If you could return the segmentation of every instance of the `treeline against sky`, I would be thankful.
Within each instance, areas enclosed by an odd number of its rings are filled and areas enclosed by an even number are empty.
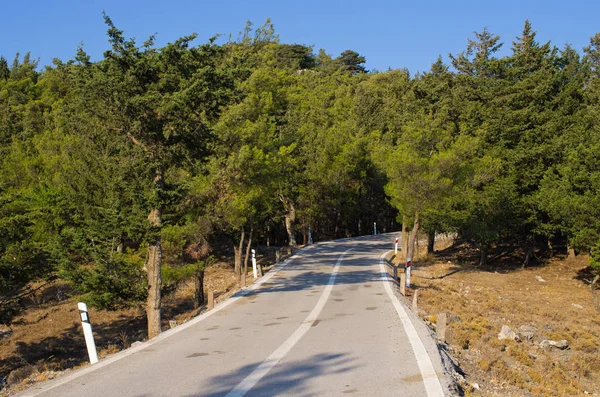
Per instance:
[[[0,58],[0,284],[1,322],[9,322],[33,281],[59,278],[69,282],[99,308],[114,308],[146,301],[151,337],[160,331],[160,295],[190,276],[198,280],[196,304],[202,303],[202,272],[219,254],[234,253],[234,272],[241,274],[248,244],[277,245],[304,243],[310,226],[314,241],[373,233],[374,221],[379,231],[399,230],[401,223],[426,233],[453,232],[477,246],[483,266],[490,248],[501,243],[523,248],[525,264],[542,247],[591,253],[591,265],[599,264],[600,229],[600,34],[593,37],[585,51],[538,42],[528,21],[506,57],[496,57],[502,39],[487,31],[476,33],[462,53],[451,56],[451,65],[436,61],[428,72],[412,76],[405,70],[368,73],[363,56],[349,49],[336,58],[304,45],[280,43],[270,22],[254,30],[249,24],[238,39],[220,45],[213,39],[199,45],[194,34],[157,49],[152,38],[141,44],[129,39],[106,17],[110,50],[94,63],[81,47],[69,62],[58,61],[41,71],[28,54],[10,64]]]

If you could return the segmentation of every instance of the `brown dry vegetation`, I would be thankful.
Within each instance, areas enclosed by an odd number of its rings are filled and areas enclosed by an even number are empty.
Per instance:
[[[14,320],[11,326],[13,332],[11,336],[0,340],[0,397],[4,397],[22,390],[36,383],[54,378],[63,374],[67,370],[87,365],[88,358],[77,306],[77,296],[63,298],[64,294],[69,295],[66,286],[56,283],[45,288],[30,301],[30,307]],[[100,359],[130,346],[133,342],[146,340],[147,336],[146,317],[142,307],[113,311],[100,311],[90,308],[90,317]],[[170,327],[169,321],[175,320],[179,325],[206,310],[206,305],[194,310],[193,299],[193,284],[182,284],[174,293],[163,297],[162,324],[164,330]],[[207,269],[205,275],[205,291],[214,290],[215,301],[219,302],[234,294],[240,287],[230,264],[221,261]],[[263,265],[263,269],[268,270],[276,260],[274,250],[264,248],[257,253],[258,263]],[[252,283],[251,269],[247,282]]]
[[[502,252],[486,268],[477,268],[469,245],[459,245],[416,263],[411,280],[419,291],[419,315],[435,329],[438,313],[445,312],[459,316],[447,324],[446,349],[465,373],[466,380],[462,386],[467,396],[574,396],[589,393],[600,394],[600,314],[594,309],[591,291],[584,280],[588,257],[565,258],[559,257],[543,259],[530,268],[521,269],[518,252]],[[498,334],[504,324],[516,332],[523,324],[536,327],[533,341],[498,340]],[[543,349],[538,345],[543,339],[568,341],[569,349]],[[545,281],[538,281],[535,276],[539,276]]]

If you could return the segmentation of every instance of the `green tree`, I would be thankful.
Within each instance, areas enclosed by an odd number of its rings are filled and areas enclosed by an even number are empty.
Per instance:
[[[366,62],[366,58],[363,56],[352,50],[344,50],[340,55],[335,61],[339,66],[341,70],[351,73],[351,74],[366,73],[367,71],[364,66]]]

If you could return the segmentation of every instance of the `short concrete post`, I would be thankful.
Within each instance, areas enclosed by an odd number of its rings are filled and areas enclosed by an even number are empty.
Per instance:
[[[312,233],[311,229],[312,228],[308,227],[308,245],[313,244]]]
[[[89,358],[91,364],[98,362],[98,358],[95,344],[93,336],[92,328],[89,317],[88,309],[86,303],[82,302],[78,302],[78,307],[82,323],[83,330]]]
[[[374,222],[374,235],[377,235],[377,231],[376,222]]]
[[[256,257],[256,253],[255,249],[252,249],[251,251],[252,255],[252,259],[253,273],[254,279],[257,279],[258,277],[257,268]]]
[[[279,264],[280,262],[280,251],[278,248],[276,251],[276,264]]]
[[[406,275],[405,273],[401,273],[400,276],[400,291],[403,296],[406,296],[406,283],[405,278],[406,280]]]
[[[438,313],[437,317],[436,326],[436,336],[439,342],[445,342],[446,332],[447,318],[447,314],[443,312],[439,313]]]
[[[414,292],[412,304],[412,310],[415,312],[419,311],[418,310],[418,294],[419,290],[415,290]]]
[[[208,292],[208,303],[207,301],[208,310],[212,310],[214,307],[214,291],[210,290]]]

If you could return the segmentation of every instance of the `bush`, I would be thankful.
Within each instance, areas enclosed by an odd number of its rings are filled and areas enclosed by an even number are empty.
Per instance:
[[[125,254],[114,254],[111,258],[99,260],[97,264],[91,269],[82,269],[79,278],[82,284],[75,286],[84,294],[83,298],[90,305],[99,309],[114,310],[135,305],[145,301],[147,294],[147,286],[143,263],[139,258]]]

